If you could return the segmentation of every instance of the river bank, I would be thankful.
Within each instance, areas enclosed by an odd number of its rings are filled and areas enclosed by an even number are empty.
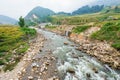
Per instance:
[[[23,74],[27,65],[32,61],[32,57],[37,54],[38,54],[40,49],[43,47],[43,42],[44,44],[45,38],[39,33],[38,33],[36,38],[31,41],[30,43],[30,47],[27,51],[26,53],[17,65],[12,71],[8,71],[4,73],[5,72],[0,73],[0,80],[19,80],[19,73],[22,73]]]
[[[77,49],[90,55],[97,58],[99,60],[105,64],[107,64],[111,67],[115,69],[120,69],[120,52],[113,48],[113,46],[112,48],[110,44],[105,41],[92,40],[90,37],[90,35],[94,32],[98,31],[100,28],[98,27],[92,27],[90,28],[84,32],[83,32],[79,34],[73,33],[67,34],[69,39],[74,42],[79,44],[80,46],[75,49]],[[60,35],[66,35],[66,31],[68,30],[51,29],[44,29],[55,33],[56,33]]]

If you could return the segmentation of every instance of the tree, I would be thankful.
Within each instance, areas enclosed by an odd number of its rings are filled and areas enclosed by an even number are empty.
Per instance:
[[[25,27],[25,22],[23,17],[22,19],[22,15],[19,19],[19,22],[18,23],[20,27]]]

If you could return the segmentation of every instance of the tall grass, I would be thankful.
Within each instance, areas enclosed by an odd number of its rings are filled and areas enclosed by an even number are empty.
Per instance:
[[[36,30],[34,29],[26,28],[28,27],[22,28],[17,26],[9,25],[0,25],[0,65],[4,65],[4,71],[11,70],[14,68],[14,67],[19,61],[24,53],[29,47],[28,40],[29,42],[30,37],[35,37],[36,33]],[[14,63],[9,62],[11,61],[13,60],[16,62]],[[16,51],[13,51],[14,50]]]

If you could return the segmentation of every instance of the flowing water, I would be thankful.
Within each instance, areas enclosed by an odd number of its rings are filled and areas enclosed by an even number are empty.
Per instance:
[[[118,72],[117,72],[106,65],[104,65],[95,59],[96,58],[91,57],[88,55],[80,51],[76,50],[76,47],[77,46],[79,45],[77,44],[76,44],[70,41],[65,37],[58,35],[57,35],[54,33],[46,31],[40,30],[38,30],[39,32],[43,34],[48,41],[47,42],[44,46],[44,50],[47,49],[53,50],[52,51],[53,55],[57,57],[58,58],[57,65],[57,66],[61,80],[120,80],[120,73]],[[65,45],[64,42],[67,42],[68,44],[69,45]],[[75,46],[73,45],[77,45]],[[43,52],[44,54],[44,51]]]

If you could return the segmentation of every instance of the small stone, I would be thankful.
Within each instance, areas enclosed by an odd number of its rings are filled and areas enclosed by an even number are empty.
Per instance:
[[[33,80],[33,77],[32,76],[28,76],[28,78],[29,80]]]

